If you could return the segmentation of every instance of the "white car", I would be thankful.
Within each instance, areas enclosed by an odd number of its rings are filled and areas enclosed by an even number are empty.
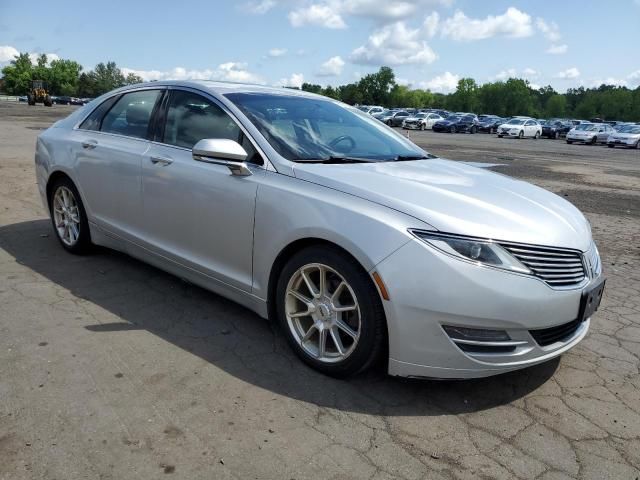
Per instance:
[[[542,126],[536,120],[524,118],[513,118],[508,122],[499,126],[497,130],[497,136],[501,138],[504,137],[514,137],[522,139],[522,138],[529,137],[536,139],[540,138],[542,131]]]
[[[613,148],[617,146],[640,149],[640,125],[627,125],[608,136],[607,145],[609,148]]]
[[[360,109],[360,110],[371,115],[379,114],[383,113],[385,109],[383,107],[377,106],[362,106],[358,108]]]
[[[434,123],[438,121],[443,120],[443,117],[435,113],[431,113],[419,112],[414,115],[407,118],[403,121],[402,126],[405,129],[420,129],[418,130],[432,129]]]
[[[567,133],[566,142],[569,144],[581,142],[581,143],[594,145],[598,143],[607,143],[609,136],[616,132],[609,124],[585,123],[576,126]]]

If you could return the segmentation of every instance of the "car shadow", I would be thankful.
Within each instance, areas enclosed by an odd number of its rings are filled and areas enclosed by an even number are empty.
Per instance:
[[[47,219],[0,226],[0,246],[19,263],[67,290],[77,298],[96,305],[110,313],[111,322],[86,324],[85,329],[98,335],[104,332],[121,332],[124,336],[128,330],[145,330],[201,358],[239,379],[275,393],[321,406],[353,412],[392,415],[436,415],[472,412],[507,404],[532,392],[543,385],[554,373],[560,363],[557,359],[534,367],[484,379],[457,381],[414,380],[394,378],[386,375],[382,367],[348,380],[336,380],[315,372],[300,362],[291,351],[282,335],[268,322],[237,304],[120,253],[101,248],[86,256],[73,256],[64,251],[58,243]]]

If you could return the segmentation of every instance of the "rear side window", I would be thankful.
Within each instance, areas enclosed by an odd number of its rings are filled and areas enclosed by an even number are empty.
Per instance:
[[[100,131],[109,133],[113,133],[138,138],[146,138],[152,112],[156,102],[161,94],[160,90],[144,90],[125,94],[120,98],[106,115],[102,121]]]
[[[92,130],[96,131],[100,130],[101,123],[103,118],[105,114],[113,105],[117,101],[120,96],[116,95],[109,98],[103,102],[96,108],[93,111],[82,123],[79,128],[87,130]]]

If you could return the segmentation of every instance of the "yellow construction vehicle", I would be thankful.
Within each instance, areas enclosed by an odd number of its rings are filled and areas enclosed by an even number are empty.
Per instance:
[[[27,96],[29,105],[34,105],[37,103],[42,103],[46,106],[51,107],[53,103],[50,95],[48,91],[48,87],[47,83],[41,80],[33,80],[31,89]]]

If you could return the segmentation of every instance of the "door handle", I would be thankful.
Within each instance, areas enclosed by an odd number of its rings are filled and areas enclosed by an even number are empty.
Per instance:
[[[174,162],[173,161],[173,160],[167,157],[158,157],[152,156],[154,157],[150,157],[150,161],[155,165],[163,166],[167,166]]]
[[[92,140],[83,141],[81,144],[84,149],[93,149],[97,147],[98,143],[97,141],[92,139]]]

